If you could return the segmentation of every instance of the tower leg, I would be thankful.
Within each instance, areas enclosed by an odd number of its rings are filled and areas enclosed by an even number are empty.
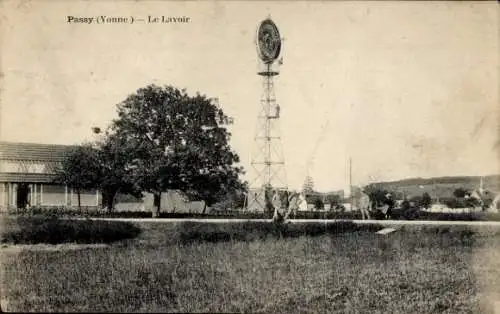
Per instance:
[[[252,154],[252,166],[255,176],[254,181],[249,185],[253,192],[259,193],[259,197],[255,197],[254,200],[263,199],[264,202],[255,205],[262,206],[261,211],[274,215],[273,213],[274,205],[268,191],[274,189],[282,190],[286,189],[286,177],[284,165],[284,158],[281,143],[281,138],[279,130],[279,107],[276,103],[274,92],[274,83],[273,78],[279,73],[271,71],[271,64],[266,64],[266,71],[258,73],[263,77],[263,94],[261,98],[261,109],[257,119],[258,123],[255,138],[255,144],[257,151]],[[253,207],[249,201],[249,208]]]

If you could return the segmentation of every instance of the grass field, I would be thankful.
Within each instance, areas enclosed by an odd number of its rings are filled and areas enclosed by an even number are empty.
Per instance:
[[[54,251],[39,249],[22,249],[10,247],[1,249],[1,262],[2,302],[4,310],[25,311],[197,312],[337,313],[492,313],[488,298],[500,293],[500,230],[457,226],[428,227],[408,226],[386,236],[376,235],[377,226],[357,226],[348,222],[326,226],[312,223],[280,230],[269,224],[155,223],[138,223],[142,230],[135,238],[114,242],[105,247]]]

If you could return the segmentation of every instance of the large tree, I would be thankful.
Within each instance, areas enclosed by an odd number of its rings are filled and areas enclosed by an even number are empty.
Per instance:
[[[424,192],[422,195],[421,201],[420,204],[422,207],[427,209],[428,208],[431,206],[432,200],[430,196],[427,192]]]
[[[138,90],[118,105],[118,118],[113,121],[111,128],[111,135],[121,139],[127,145],[123,148],[127,151],[128,169],[136,182],[142,189],[154,195],[156,207],[153,215],[158,216],[161,206],[161,193],[169,189],[176,189],[186,192],[190,197],[204,200],[209,206],[234,189],[244,188],[244,184],[240,182],[239,175],[243,173],[243,169],[236,165],[239,161],[239,156],[229,147],[230,134],[225,126],[230,124],[231,120],[218,105],[217,101],[200,94],[189,96],[185,90],[180,90],[171,86],[162,86],[150,85]]]
[[[101,191],[103,198],[103,203],[109,211],[113,211],[116,196],[119,192],[125,194],[130,194],[136,197],[143,197],[140,189],[133,179],[128,168],[127,147],[127,143],[120,138],[107,134],[103,140],[98,140],[93,143],[85,143],[74,148],[66,157],[61,166],[57,169],[56,174],[55,183],[64,184],[76,190],[78,197],[78,207],[81,208],[81,190],[97,188]],[[96,131],[94,130],[95,133],[101,133]]]
[[[63,184],[76,191],[78,200],[78,208],[81,209],[81,191],[99,187],[98,186],[99,180],[101,176],[98,152],[91,144],[86,143],[75,147],[70,151],[60,166],[56,170],[56,175],[54,179],[54,183]]]

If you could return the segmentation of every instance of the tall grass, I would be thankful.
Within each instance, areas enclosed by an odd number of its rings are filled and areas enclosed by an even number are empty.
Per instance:
[[[24,251],[18,254],[3,253],[1,278],[4,283],[2,294],[8,297],[9,310],[22,311],[194,312],[329,313],[424,313],[437,312],[460,313],[482,313],[480,284],[473,267],[480,268],[486,277],[498,276],[499,267],[473,264],[484,262],[474,256],[488,242],[491,248],[500,248],[498,229],[484,235],[481,230],[460,226],[438,227],[434,226],[418,227],[408,226],[387,236],[380,236],[373,233],[378,227],[358,228],[348,223],[344,224],[320,225],[321,235],[314,223],[303,227],[291,225],[283,233],[265,237],[239,238],[242,233],[261,235],[272,231],[272,225],[232,224],[227,225],[184,223],[161,224],[139,223],[143,232],[136,238],[102,248],[74,251]],[[202,234],[230,234],[212,241],[203,238]]]

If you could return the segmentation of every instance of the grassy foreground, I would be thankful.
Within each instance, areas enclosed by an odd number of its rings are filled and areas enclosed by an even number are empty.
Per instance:
[[[344,313],[488,313],[487,295],[500,292],[499,278],[500,262],[496,255],[500,248],[499,230],[493,229],[482,229],[459,226],[437,227],[421,227],[407,226],[387,236],[376,235],[377,226],[359,227],[348,223],[329,226],[312,224],[275,231],[270,224],[251,225],[247,224],[143,223],[137,224],[143,229],[139,237],[115,243],[105,248],[93,248],[69,251],[27,250],[0,250],[0,276],[3,310],[24,311],[191,312]]]

